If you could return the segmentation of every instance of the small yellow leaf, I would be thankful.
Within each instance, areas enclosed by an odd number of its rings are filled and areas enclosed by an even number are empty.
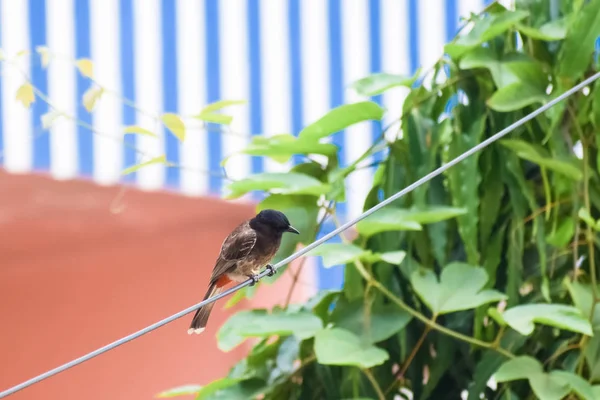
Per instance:
[[[185,126],[181,118],[175,114],[167,113],[162,116],[162,121],[165,125],[180,141],[184,141],[185,137]]]
[[[123,170],[122,174],[125,175],[129,174],[138,170],[141,168],[154,164],[166,164],[166,157],[167,156],[163,155],[158,157],[153,158],[150,160],[130,167]]]
[[[0,47],[0,61],[5,59],[5,55],[2,49]]]
[[[52,55],[49,48],[45,46],[38,46],[37,45],[36,50],[41,57],[41,61],[42,67],[46,68],[48,65],[52,57]]]
[[[91,78],[93,77],[93,62],[89,59],[78,59],[76,63],[77,67],[82,75]]]
[[[41,116],[42,125],[44,129],[48,129],[55,121],[63,115],[62,113],[56,110],[53,110]]]
[[[96,103],[102,95],[104,91],[104,89],[100,87],[91,87],[83,94],[83,104],[87,111],[90,112],[92,111]]]
[[[126,134],[138,134],[151,136],[155,137],[159,136],[149,130],[138,126],[127,126],[124,130],[125,135]]]
[[[17,51],[16,56],[17,58],[21,56],[28,55],[30,54],[29,50],[22,50],[18,52]]]
[[[32,85],[26,82],[19,87],[16,94],[16,100],[21,101],[25,108],[29,108],[31,104],[35,101],[35,97],[34,92]]]

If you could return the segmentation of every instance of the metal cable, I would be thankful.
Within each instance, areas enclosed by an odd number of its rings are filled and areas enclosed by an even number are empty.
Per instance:
[[[330,239],[346,230],[373,213],[405,195],[444,172],[473,154],[485,148],[556,104],[600,78],[600,71],[519,120],[433,171],[408,186],[385,200],[307,246],[286,258],[273,266],[276,270],[302,256]],[[8,389],[0,393],[0,399],[66,370],[150,332],[208,304],[229,295],[250,284],[252,280],[248,279],[234,287],[149,326],[87,354]],[[257,275],[259,280],[267,275],[269,271],[265,270]]]

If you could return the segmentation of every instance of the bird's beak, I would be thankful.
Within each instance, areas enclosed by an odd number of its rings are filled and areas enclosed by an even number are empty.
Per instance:
[[[287,229],[286,231],[289,232],[297,234],[300,234],[300,232],[296,229],[290,225]]]

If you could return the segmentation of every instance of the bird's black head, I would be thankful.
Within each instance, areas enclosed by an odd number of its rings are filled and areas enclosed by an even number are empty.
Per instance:
[[[255,224],[266,226],[278,233],[290,232],[292,233],[299,234],[298,230],[291,226],[289,221],[285,214],[279,211],[271,209],[266,209],[261,211],[253,218],[251,222],[251,226]]]

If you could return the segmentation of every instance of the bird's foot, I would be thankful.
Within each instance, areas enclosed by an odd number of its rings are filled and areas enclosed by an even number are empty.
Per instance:
[[[277,272],[277,270],[270,264],[269,263],[266,267],[266,268],[269,272],[268,271],[267,276],[272,276],[276,274]]]
[[[247,276],[252,280],[252,281],[249,286],[254,286],[259,280],[257,275],[255,274],[251,274]]]

